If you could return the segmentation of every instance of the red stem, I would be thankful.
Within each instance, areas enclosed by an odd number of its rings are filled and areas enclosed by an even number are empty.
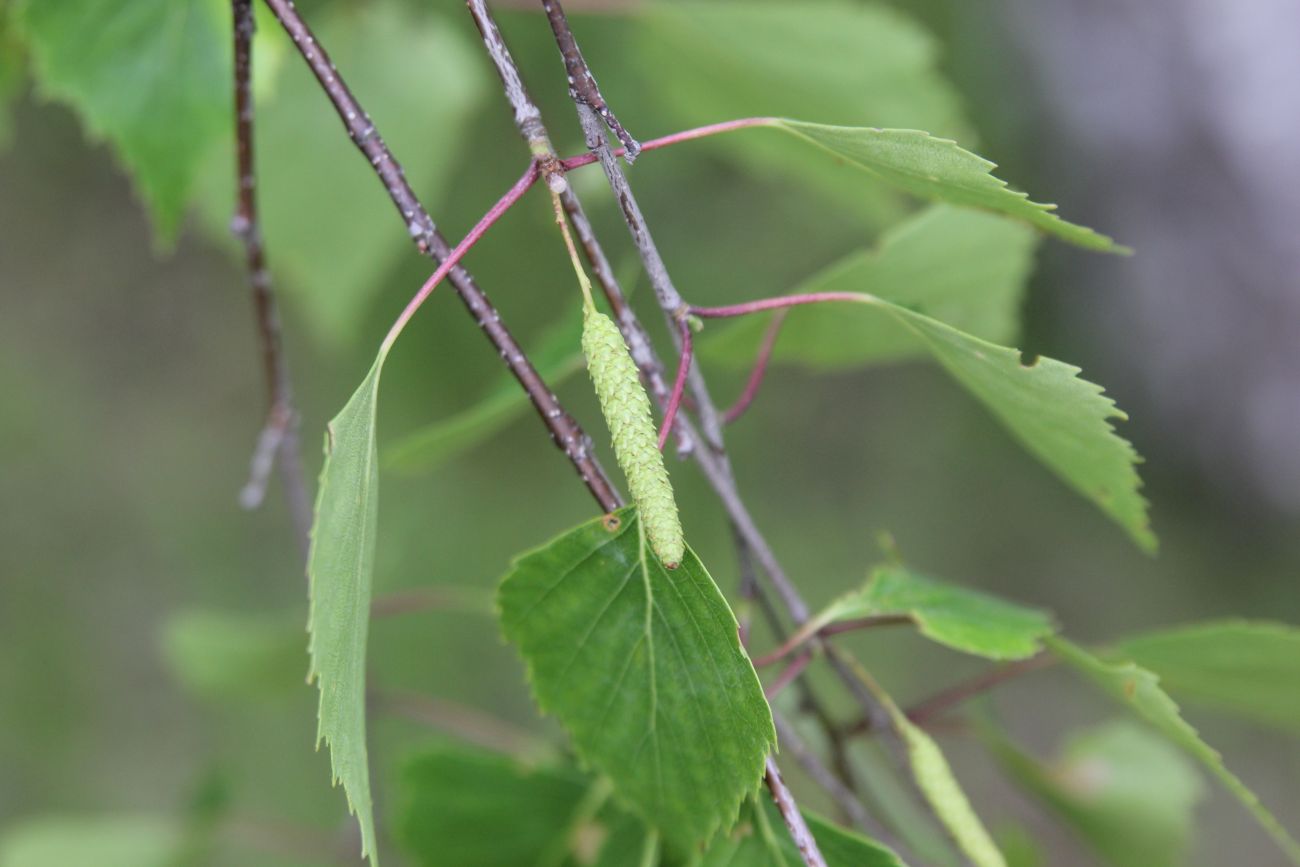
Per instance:
[[[702,318],[728,318],[766,311],[810,304],[830,302],[852,302],[861,303],[871,301],[870,297],[861,293],[845,292],[822,292],[814,293],[789,295],[718,307],[701,307],[691,306],[689,312]]]
[[[539,165],[534,161],[519,179],[486,213],[440,264],[409,302],[395,321],[384,341],[383,348],[387,350],[415,313],[442,280],[483,236],[536,182],[539,176]]]
[[[775,119],[768,117],[753,117],[712,124],[679,132],[641,143],[641,152],[659,149],[683,142],[702,138],[741,129],[759,126],[771,125]],[[598,157],[593,152],[560,159],[560,166],[567,171],[597,162]],[[613,150],[614,157],[623,156],[625,152],[624,147]]]
[[[806,669],[813,659],[813,653],[805,652],[790,662],[764,690],[765,696],[771,702],[783,689],[797,678]]]
[[[678,318],[678,324],[681,336],[681,353],[675,382],[666,408],[663,422],[658,441],[658,448],[662,451],[671,432],[672,427],[682,400],[692,361],[693,349],[692,333],[689,323],[683,318]]]
[[[906,615],[876,615],[827,625],[813,633],[796,632],[780,646],[767,654],[753,660],[754,667],[759,668],[776,663],[807,642],[815,637],[826,637],[841,633],[882,626],[903,625],[912,623],[912,619]]]
[[[781,310],[771,319],[756,359],[754,367],[742,393],[733,405],[724,412],[724,421],[730,425],[745,413],[754,400],[763,381],[778,336],[788,310]]]

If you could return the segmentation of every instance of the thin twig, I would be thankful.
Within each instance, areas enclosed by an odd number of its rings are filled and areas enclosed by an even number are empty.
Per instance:
[[[766,330],[751,373],[741,394],[733,405],[723,412],[723,417],[726,424],[734,423],[746,412],[756,397],[762,383],[786,314],[783,309],[774,315]]]
[[[251,88],[252,40],[255,28],[251,0],[232,0],[233,26],[233,78],[235,117],[237,204],[230,231],[243,243],[249,283],[252,291],[268,399],[267,417],[251,462],[250,476],[240,495],[241,505],[252,510],[262,503],[268,481],[278,455],[280,473],[297,542],[305,559],[310,546],[311,506],[301,460],[290,376],[284,353],[278,308],[265,258],[257,207],[254,138],[254,104]]]
[[[630,166],[641,150],[641,146],[624,128],[607,104],[588,65],[582,55],[559,0],[542,0],[542,6],[546,13],[566,68],[571,98],[581,102],[597,113],[624,146],[625,158]]]
[[[955,685],[919,702],[906,710],[907,717],[918,726],[930,724],[946,712],[1000,685],[1029,673],[1051,667],[1058,659],[1051,654],[1041,652],[1034,656],[997,667],[968,681]]]
[[[539,755],[552,749],[549,745],[527,730],[478,709],[441,699],[436,699],[417,693],[397,690],[387,691],[371,691],[368,697],[377,710],[407,719],[454,735],[462,739],[494,751],[510,755]]]
[[[407,182],[401,169],[366,113],[346,85],[326,53],[290,0],[265,0],[302,55],[341,118],[352,141],[366,157],[386,189],[420,252],[440,263],[452,250]],[[522,386],[557,446],[564,452],[600,507],[607,512],[615,509],[623,502],[594,455],[590,440],[577,422],[568,414],[530,362],[487,297],[464,268],[457,266],[447,275],[468,310]]]
[[[787,686],[801,675],[813,660],[815,656],[810,652],[805,652],[790,662],[764,690],[766,698],[771,702]]]
[[[765,780],[774,801],[807,867],[826,867],[826,863],[813,836],[787,787],[773,758],[769,756],[766,762],[766,771]]]
[[[811,633],[804,631],[797,632],[774,650],[753,660],[755,667],[763,667],[776,663],[815,637],[823,638],[838,634],[883,626],[904,625],[912,623],[912,618],[906,615],[878,615],[829,624]]]
[[[672,392],[664,413],[664,418],[658,440],[658,448],[662,450],[672,430],[690,373],[692,366],[693,343],[691,327],[686,318],[678,319],[680,338],[680,360]]]

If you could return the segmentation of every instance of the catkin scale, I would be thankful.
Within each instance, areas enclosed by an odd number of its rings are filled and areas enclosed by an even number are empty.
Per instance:
[[[684,539],[676,504],[666,468],[659,449],[649,400],[627,347],[615,323],[604,314],[590,308],[585,311],[582,344],[590,376],[609,430],[616,458],[626,478],[651,548],[667,568],[676,568],[684,554]]]

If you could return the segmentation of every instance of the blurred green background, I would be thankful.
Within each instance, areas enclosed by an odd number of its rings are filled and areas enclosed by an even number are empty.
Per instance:
[[[980,407],[928,364],[822,376],[779,368],[728,440],[742,488],[760,524],[814,605],[862,581],[887,530],[910,562],[930,573],[1053,610],[1073,637],[1099,643],[1147,628],[1228,615],[1300,622],[1300,504],[1294,422],[1300,421],[1294,220],[1300,165],[1271,140],[1299,124],[1294,95],[1258,86],[1295,71],[1270,19],[1278,3],[1049,4],[901,3],[890,30],[849,31],[806,68],[772,74],[838,79],[844,92],[731,88],[733,46],[625,12],[626,3],[573,3],[579,36],[608,98],[632,132],[645,139],[697,123],[759,113],[949,132],[1001,165],[1000,175],[1138,249],[1136,258],[1102,257],[1045,242],[1027,297],[1021,347],[1078,364],[1128,411],[1162,552],[1153,560],[1016,446]],[[306,648],[279,648],[283,666],[244,690],[202,680],[167,635],[196,611],[260,617],[248,640],[270,642],[306,617],[305,580],[278,489],[252,514],[237,506],[264,403],[248,290],[224,228],[232,169],[228,144],[218,141],[176,248],[163,249],[108,148],[88,141],[73,112],[20,87],[0,163],[0,817],[0,828],[31,816],[115,813],[198,815],[218,802],[235,820],[214,857],[227,864],[341,864],[355,847],[323,753],[313,752],[314,694],[301,682]],[[269,256],[276,269],[310,475],[319,469],[321,431],[361,378],[386,327],[429,271],[301,66],[265,26],[261,173]],[[302,2],[449,238],[459,236],[517,176],[527,160],[469,17],[458,2]],[[911,204],[883,197],[864,179],[829,181],[774,169],[770,152],[722,140],[647,155],[629,174],[678,286],[694,303],[719,304],[785,291],[820,266],[868,243]],[[376,592],[441,585],[490,590],[512,556],[591,516],[592,502],[530,413],[431,473],[383,476]],[[488,615],[456,609],[385,618],[372,627],[371,678],[375,690],[457,701],[542,732],[514,656]],[[499,362],[450,293],[438,292],[405,334],[384,375],[380,446],[475,403],[499,378]],[[577,296],[543,197],[532,195],[501,223],[466,262],[528,348]],[[1293,739],[1200,712],[1190,718],[1290,828],[1300,827],[1300,746]],[[1061,672],[1007,686],[995,703],[1008,728],[1039,755],[1053,755],[1068,730],[1111,715]],[[990,825],[1023,824],[1045,843],[1053,864],[1092,864],[1058,827],[1007,785],[973,738],[942,741]],[[924,697],[979,667],[903,634],[845,637],[902,701]],[[583,148],[543,18],[502,7],[502,25],[562,153]],[[1192,864],[1280,864],[1263,835],[1217,790],[1199,807]],[[689,536],[725,593],[734,599],[735,562],[723,518],[691,464],[671,465]],[[381,709],[370,731],[380,813],[392,801],[391,768],[428,729]],[[621,274],[637,275],[636,259],[598,171],[573,177]],[[589,387],[575,377],[559,393],[591,431],[601,428]],[[725,402],[744,374],[716,370],[714,390]],[[907,74],[868,86],[891,51]],[[661,321],[642,285],[636,304],[661,335]]]

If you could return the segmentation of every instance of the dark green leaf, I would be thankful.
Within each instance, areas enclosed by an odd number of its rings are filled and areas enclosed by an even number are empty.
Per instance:
[[[1047,766],[993,735],[994,754],[1013,779],[1032,795],[1044,801],[1100,855],[1116,867],[1173,867],[1183,864],[1192,834],[1193,809],[1205,794],[1204,784],[1186,755],[1146,727],[1120,720],[1077,734],[1067,743],[1061,758]]]
[[[377,864],[366,742],[365,695],[365,665],[378,515],[378,483],[375,429],[377,396],[380,375],[387,351],[387,342],[360,386],[328,427],[326,457],[319,484],[309,563],[311,602],[309,619],[310,641],[310,673],[320,688],[318,739],[328,743],[334,780],[342,783],[350,806],[360,822],[363,855],[369,854],[373,864]]]
[[[1300,846],[1246,785],[1224,765],[1221,755],[1201,739],[1195,729],[1182,718],[1178,706],[1161,688],[1157,676],[1131,662],[1110,663],[1102,660],[1064,639],[1054,637],[1047,639],[1050,648],[1066,663],[1079,671],[1110,696],[1129,707],[1173,743],[1194,757],[1216,777],[1247,809],[1269,834],[1292,863],[1300,865]]]
[[[383,468],[403,473],[413,473],[432,470],[467,449],[482,442],[526,412],[530,405],[526,394],[511,374],[505,372],[489,394],[472,407],[402,438],[384,451]],[[575,307],[541,337],[536,351],[529,356],[544,381],[553,389],[584,366],[580,347],[582,324],[581,308]]]
[[[1053,213],[1055,206],[1033,203],[1025,194],[1011,190],[1006,183],[991,174],[996,165],[960,147],[954,142],[916,130],[834,126],[783,119],[772,121],[773,126],[791,133],[862,169],[884,183],[921,198],[992,211],[1017,218],[1073,244],[1100,251],[1125,252],[1112,239],[1087,228],[1064,221]]]
[[[221,0],[19,0],[14,7],[19,27],[27,39],[40,92],[74,107],[91,135],[108,140],[132,177],[152,215],[158,237],[168,244],[174,236],[201,162],[218,137],[231,128],[230,63],[230,4]]]
[[[1117,652],[1157,674],[1166,690],[1181,698],[1294,732],[1300,731],[1300,628],[1280,623],[1237,621],[1225,621],[1191,625],[1137,636],[1121,642]]]
[[[984,594],[932,579],[895,566],[885,566],[875,570],[863,588],[841,596],[799,630],[799,636],[809,636],[830,623],[874,616],[906,616],[912,619],[922,634],[935,641],[959,651],[995,659],[1018,659],[1031,656],[1042,649],[1041,639],[1055,631],[1051,616],[1043,611],[1015,605]]]
[[[178,612],[167,621],[162,636],[163,657],[176,678],[188,689],[200,697],[218,700],[233,698],[255,698],[283,695],[302,688],[302,672],[306,656],[306,636],[301,616],[285,617],[213,611],[194,610]]]
[[[698,558],[690,550],[678,568],[670,573],[647,551],[634,508],[617,512],[617,526],[610,530],[607,519],[594,520],[517,559],[497,595],[504,634],[520,648],[540,707],[555,716],[568,728],[577,751],[592,767],[611,778],[616,792],[668,839],[685,848],[702,841],[734,818],[740,802],[762,779],[764,758],[776,741],[770,713],[754,670],[740,645],[734,616]]]
[[[169,867],[182,846],[182,832],[177,824],[161,816],[141,815],[112,815],[104,816],[37,817],[6,828],[0,834],[0,867],[82,867]]]
[[[1037,244],[1037,234],[1017,222],[972,210],[940,205],[926,209],[887,233],[875,247],[851,254],[803,283],[798,292],[864,292],[939,320],[979,338],[998,343],[1012,341],[1018,330],[1019,308]],[[894,317],[869,305],[814,305],[790,310],[781,330],[775,360],[818,368],[846,368],[927,356],[927,349],[917,336]],[[750,316],[728,326],[702,343],[703,358],[736,366],[749,366],[767,326],[766,317]]]
[[[356,333],[357,321],[382,287],[382,277],[401,256],[412,252],[405,219],[397,213],[366,159],[358,153],[314,77],[289,46],[278,79],[258,102],[257,126],[259,201],[269,261],[282,289],[300,296],[313,325],[327,339],[341,341]],[[487,89],[476,44],[469,44],[463,30],[428,12],[397,3],[333,4],[311,21],[318,36],[403,167],[406,178],[424,203],[434,209],[461,152],[469,116]],[[200,205],[204,226],[216,238],[226,243],[234,193],[234,161],[228,146],[214,152],[204,170]],[[260,30],[257,38],[284,54],[287,37],[277,25]]]

